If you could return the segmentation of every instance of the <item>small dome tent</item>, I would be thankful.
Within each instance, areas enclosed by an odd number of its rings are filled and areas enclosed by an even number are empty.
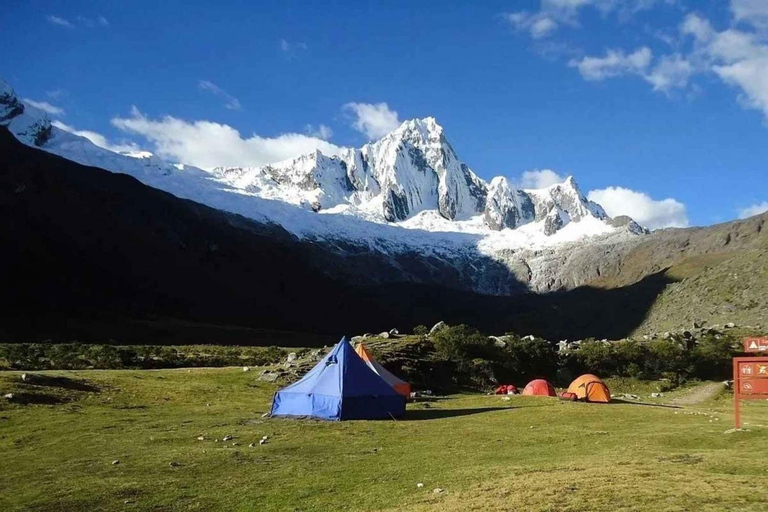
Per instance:
[[[576,395],[578,399],[591,402],[607,403],[611,401],[609,389],[600,378],[592,374],[585,374],[574,380],[568,388],[568,392]]]
[[[361,343],[356,346],[355,351],[366,364],[396,391],[407,398],[410,397],[411,389],[411,385],[396,376],[387,370],[376,360],[363,343]]]
[[[543,379],[535,379],[528,383],[523,390],[522,395],[533,396],[550,396],[555,397],[556,393],[554,387],[547,381]]]
[[[300,380],[278,391],[273,398],[271,416],[308,417],[324,420],[380,419],[402,416],[405,412],[405,398],[374,372],[356,353],[345,337],[311,370]]]

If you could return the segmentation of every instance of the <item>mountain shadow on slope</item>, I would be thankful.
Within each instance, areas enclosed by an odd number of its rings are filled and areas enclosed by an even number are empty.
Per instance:
[[[586,287],[543,295],[530,294],[508,297],[481,295],[457,289],[462,279],[438,269],[432,279],[444,286],[411,282],[384,282],[365,287],[366,279],[340,281],[334,268],[350,267],[350,254],[342,256],[322,244],[300,241],[278,226],[258,223],[153,189],[131,177],[81,165],[18,143],[6,129],[0,130],[0,241],[4,250],[2,300],[9,305],[2,313],[0,341],[103,341],[133,342],[277,344],[288,338],[271,330],[320,334],[307,338],[307,345],[326,344],[341,335],[397,328],[404,330],[430,322],[468,323],[488,332],[512,331],[554,338],[623,337],[640,325],[651,305],[670,280],[660,272],[634,284],[610,290]],[[404,264],[371,250],[354,256],[357,267],[376,266],[386,278],[386,267]],[[489,258],[476,263],[518,288],[514,275]],[[408,265],[432,265],[410,258]]]
[[[2,295],[9,307],[3,311],[1,339],[8,341],[47,338],[104,341],[105,325],[126,326],[131,322],[132,338],[148,336],[144,341],[175,340],[171,319],[208,324],[318,333],[337,333],[362,331],[373,325],[396,325],[407,300],[391,311],[381,312],[379,297],[328,277],[316,260],[341,266],[346,262],[318,244],[301,242],[278,226],[259,223],[198,204],[146,186],[132,177],[81,165],[19,143],[6,129],[0,130],[0,241],[4,250]],[[141,319],[160,328],[143,328],[127,319]],[[125,333],[118,329],[110,338],[121,341]],[[374,254],[370,264],[387,264]]]

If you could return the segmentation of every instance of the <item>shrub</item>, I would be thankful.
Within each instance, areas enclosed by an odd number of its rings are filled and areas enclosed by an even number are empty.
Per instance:
[[[505,339],[506,346],[499,350],[498,364],[499,368],[498,374],[503,381],[511,381],[523,385],[534,378],[545,378],[550,380],[554,378],[558,369],[558,356],[554,345],[548,341],[538,338],[530,339],[529,337],[523,338],[513,335],[507,335]]]
[[[429,333],[429,329],[427,326],[423,325],[417,325],[413,330],[413,334],[419,336],[425,336]]]
[[[493,354],[494,345],[487,337],[481,334],[478,330],[466,325],[459,325],[447,327],[439,331],[432,336],[432,340],[438,354],[446,359],[459,363],[465,363],[477,358],[486,359],[494,359]]]

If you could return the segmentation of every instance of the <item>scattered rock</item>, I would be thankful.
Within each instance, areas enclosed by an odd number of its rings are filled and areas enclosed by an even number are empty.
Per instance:
[[[177,462],[173,461],[169,463],[170,468],[171,467],[177,467],[181,466],[181,464]]]
[[[749,429],[739,428],[735,428],[724,431],[724,434],[732,434],[738,432],[747,432],[751,431]]]
[[[205,439],[205,437],[204,436],[200,436],[196,438],[200,441],[204,441]]]
[[[388,339],[390,336],[389,332],[388,332],[384,331],[386,332],[382,332],[377,336],[384,339]]]
[[[510,401],[511,399],[511,397],[507,396],[503,396],[501,399],[501,400],[506,401]]]
[[[255,444],[253,443],[251,443],[247,446],[250,448],[254,448],[255,446]]]
[[[269,382],[273,382],[277,380],[279,376],[279,374],[275,372],[272,372],[268,370],[266,370],[259,376],[258,380],[263,381]]]
[[[270,412],[266,412],[260,417],[265,418],[266,418],[270,416]]]
[[[244,372],[248,372],[250,371],[250,367],[246,366],[244,368],[243,366],[243,370]]]
[[[495,346],[499,348],[504,348],[508,345],[504,338],[507,338],[505,337],[489,336],[489,339],[493,340]]]
[[[422,483],[418,483],[416,484],[417,488],[423,488],[424,486],[424,484]]]
[[[394,335],[398,335],[400,334],[398,329],[394,328],[389,331],[389,335],[394,336]]]
[[[115,465],[119,465],[121,461],[119,460],[115,460],[110,464]]]
[[[226,435],[222,440],[225,442],[229,441],[235,438],[231,435]]]
[[[27,383],[31,381],[31,375],[29,375],[25,373],[21,375],[21,379],[23,382],[27,382]]]
[[[291,363],[297,359],[298,357],[296,353],[294,352],[290,352],[292,353],[289,353],[286,359],[287,364],[288,363]]]
[[[9,393],[4,395],[4,398],[8,400],[13,400],[14,396],[14,394],[13,393]]]
[[[430,329],[429,334],[430,336],[441,330],[442,330],[448,327],[446,323],[444,321],[440,321],[437,323]]]
[[[444,492],[445,491],[441,488],[435,488],[433,491],[434,494],[439,494]]]
[[[265,439],[261,439],[259,442],[260,445],[265,445],[267,442],[267,440]]]
[[[724,324],[724,328],[731,329],[736,327],[736,324],[732,322],[727,322],[729,323]]]
[[[663,393],[657,392],[659,393],[653,393],[651,394],[651,398],[659,398],[664,396]]]

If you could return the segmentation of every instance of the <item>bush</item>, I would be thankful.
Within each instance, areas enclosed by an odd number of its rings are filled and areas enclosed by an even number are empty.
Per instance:
[[[425,336],[429,333],[429,329],[427,326],[423,325],[417,325],[413,330],[413,334],[419,336]]]
[[[477,329],[464,325],[447,327],[435,333],[432,337],[433,343],[438,354],[444,358],[460,364],[465,363],[477,358],[484,359],[495,359],[493,352],[494,346],[487,336],[482,335]]]
[[[505,337],[506,346],[499,350],[498,369],[498,375],[502,381],[516,383],[520,385],[524,385],[531,380],[537,378],[553,379],[558,371],[558,355],[554,345],[548,341],[538,338],[531,339],[527,337],[523,338],[510,334]]]

